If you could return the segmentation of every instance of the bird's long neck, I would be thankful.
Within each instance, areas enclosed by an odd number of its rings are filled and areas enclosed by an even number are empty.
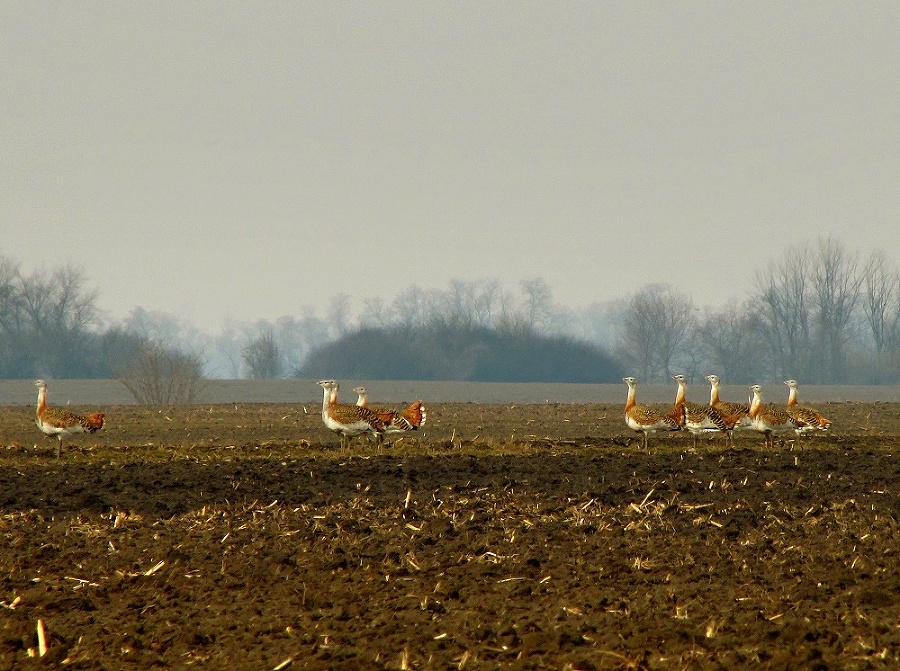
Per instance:
[[[47,406],[46,399],[46,387],[43,386],[38,388],[38,397],[37,402],[36,413],[38,416],[45,410]]]
[[[627,412],[636,405],[636,387],[633,385],[629,385],[627,397],[625,407],[625,412]]]
[[[719,403],[719,399],[718,386],[716,383],[711,383],[710,401],[710,405],[714,406]]]
[[[752,398],[750,402],[749,415],[752,418],[756,418],[762,403],[761,393],[755,390],[754,389]]]
[[[678,389],[676,393],[675,405],[677,406],[684,405],[685,401],[685,385],[683,381],[678,381]]]
[[[797,399],[796,401],[797,392],[796,387],[789,387],[789,397],[787,403],[787,407],[791,407],[797,404]]]
[[[322,413],[326,417],[331,406],[336,404],[337,394],[337,389],[333,388],[323,387],[323,404]]]
[[[362,407],[367,407],[367,392],[358,392],[359,396],[356,405]]]

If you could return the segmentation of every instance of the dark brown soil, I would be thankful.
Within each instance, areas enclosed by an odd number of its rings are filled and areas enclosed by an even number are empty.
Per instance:
[[[104,407],[109,425],[99,434],[72,438],[57,462],[53,442],[37,432],[29,406],[0,407],[0,668],[142,669],[199,667],[213,669],[896,669],[900,652],[900,552],[895,542],[900,514],[900,467],[892,454],[900,443],[900,405],[879,403],[823,403],[819,407],[835,421],[831,435],[785,441],[768,451],[757,434],[740,434],[731,450],[718,437],[691,451],[689,435],[657,435],[646,452],[622,422],[622,404],[430,404],[428,429],[380,451],[360,440],[344,455],[311,405],[249,404],[164,409],[135,406]],[[37,623],[46,631],[46,654],[39,657]]]

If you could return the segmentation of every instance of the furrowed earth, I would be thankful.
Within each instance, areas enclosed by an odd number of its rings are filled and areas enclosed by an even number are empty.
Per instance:
[[[427,426],[382,449],[359,438],[342,454],[336,437],[323,427],[317,404],[264,403],[199,405],[168,408],[127,405],[104,407],[108,424],[100,433],[67,438],[61,459],[54,459],[55,442],[36,431],[32,405],[0,407],[0,668],[144,669],[196,667],[214,669],[896,669],[900,652],[900,555],[898,551],[900,407],[897,403],[815,403],[834,423],[829,434],[802,438],[784,436],[767,450],[759,433],[739,432],[732,449],[718,436],[703,438],[695,451],[688,434],[655,434],[646,450],[623,422],[622,403],[511,404],[429,403]]]

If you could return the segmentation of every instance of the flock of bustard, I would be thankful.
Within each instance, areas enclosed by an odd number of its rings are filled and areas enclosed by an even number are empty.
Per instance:
[[[793,379],[783,382],[789,389],[788,400],[785,406],[762,403],[762,386],[755,384],[748,387],[753,396],[748,404],[721,401],[719,397],[719,378],[715,375],[706,375],[711,387],[709,404],[686,402],[686,377],[680,374],[672,377],[678,384],[675,401],[670,411],[662,411],[652,407],[636,403],[636,380],[633,376],[622,379],[629,386],[625,409],[625,421],[630,428],[643,434],[643,446],[647,448],[648,436],[652,432],[687,430],[692,434],[693,444],[696,448],[698,435],[711,432],[723,432],[726,436],[726,440],[733,443],[732,431],[744,429],[754,430],[764,434],[767,447],[773,447],[775,433],[793,432],[799,435],[810,432],[829,430],[831,422],[816,410],[798,403],[798,383]]]
[[[686,379],[684,375],[674,375],[673,379],[678,383],[675,402],[669,411],[636,403],[636,378],[630,377],[622,378],[628,387],[625,409],[625,421],[628,427],[643,435],[643,447],[647,447],[649,434],[658,431],[674,431],[685,430],[691,433],[694,446],[700,433],[723,432],[727,441],[733,442],[732,431],[744,429],[754,430],[764,434],[767,446],[773,446],[774,434],[791,431],[798,434],[829,429],[831,422],[814,409],[797,403],[798,384],[795,380],[784,381],[790,390],[786,406],[763,404],[761,386],[751,385],[752,398],[748,404],[722,401],[719,397],[719,378],[715,375],[705,376],[711,385],[710,401],[707,405],[686,401]],[[322,421],[327,428],[340,436],[341,448],[346,448],[353,437],[366,435],[373,436],[380,445],[385,437],[417,430],[424,426],[427,416],[425,404],[419,399],[402,410],[369,406],[366,388],[362,387],[353,388],[359,397],[354,405],[338,403],[339,382],[332,380],[321,380],[317,384],[323,388]],[[59,459],[63,438],[78,433],[93,433],[104,427],[104,413],[95,413],[84,416],[47,404],[47,385],[42,379],[34,382],[38,390],[36,424],[46,436],[57,438],[56,455]]]
[[[342,448],[347,446],[351,438],[365,434],[372,434],[380,444],[385,436],[417,430],[424,425],[427,417],[425,404],[420,399],[402,410],[369,406],[367,391],[364,387],[355,387],[358,397],[356,405],[338,404],[338,383],[333,380],[323,380],[318,382],[324,391],[322,418],[327,428],[340,435]],[[56,455],[59,459],[63,438],[80,433],[93,433],[103,428],[105,415],[101,413],[95,413],[85,416],[47,404],[47,383],[37,379],[34,384],[38,389],[36,413],[36,424],[44,434],[57,439]]]

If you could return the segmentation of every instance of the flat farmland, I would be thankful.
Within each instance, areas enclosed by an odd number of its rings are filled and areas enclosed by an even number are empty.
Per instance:
[[[869,388],[801,388],[801,397],[835,422],[827,436],[783,437],[767,450],[759,434],[739,432],[732,449],[713,436],[693,451],[689,434],[653,435],[646,451],[621,419],[626,386],[609,385],[610,399],[564,398],[557,388],[499,389],[505,400],[455,399],[415,382],[383,396],[397,403],[422,396],[429,407],[427,426],[381,449],[358,438],[345,453],[320,421],[320,392],[291,380],[272,395],[296,393],[296,400],[222,400],[165,408],[108,401],[77,381],[50,383],[50,402],[78,411],[104,411],[108,422],[102,432],[67,439],[61,459],[33,422],[33,386],[0,384],[0,389],[0,548],[0,668],[151,669],[545,669],[896,668],[900,654],[900,555],[898,551],[900,407],[887,390],[879,400]],[[675,387],[637,389],[640,401],[663,402]],[[783,385],[771,385],[770,400],[784,400]],[[695,401],[708,391],[698,384],[688,390]],[[372,400],[379,401],[379,383],[367,383]],[[736,401],[739,388],[723,388],[723,396]]]

